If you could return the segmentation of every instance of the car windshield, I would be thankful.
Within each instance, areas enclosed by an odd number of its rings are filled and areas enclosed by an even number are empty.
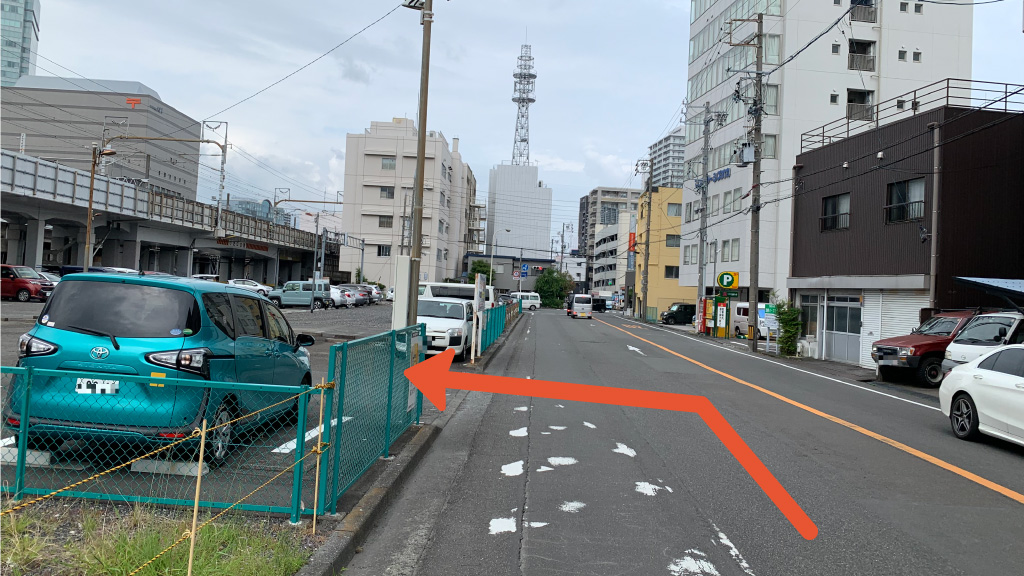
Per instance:
[[[1008,332],[1015,319],[1008,317],[977,317],[969,326],[965,328],[955,340],[956,343],[993,346],[1000,344],[1003,338]]]
[[[40,315],[40,323],[46,321],[47,325],[56,328],[80,332],[93,331],[111,334],[118,338],[169,338],[185,336],[197,333],[201,326],[198,303],[192,294],[184,291],[166,288],[127,283],[65,280],[56,286],[52,296]]]
[[[15,266],[14,269],[19,277],[29,279],[42,279],[42,276],[34,269],[30,267],[26,266]]]
[[[946,317],[933,317],[922,324],[915,332],[926,335],[936,335],[947,336],[952,334],[960,322],[960,318]]]
[[[674,305],[670,306],[669,311],[675,311],[679,309],[681,305],[677,304],[672,304]]]
[[[459,303],[454,303],[425,300],[419,300],[417,307],[417,315],[421,317],[433,317],[440,318],[461,319],[465,317],[465,310],[463,305]]]

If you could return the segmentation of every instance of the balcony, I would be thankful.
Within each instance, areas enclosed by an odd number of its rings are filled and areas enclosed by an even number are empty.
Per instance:
[[[875,56],[867,54],[858,54],[850,53],[849,56],[848,69],[851,70],[873,72],[875,71]]]
[[[888,205],[884,207],[886,223],[893,223],[906,222],[924,219],[924,201],[913,201],[911,202]]]
[[[820,231],[830,231],[848,229],[850,220],[850,214],[848,213],[842,213],[824,216],[820,217]]]
[[[847,120],[864,121],[874,121],[874,106],[871,104],[847,103]]]
[[[851,21],[858,22],[877,23],[877,9],[875,6],[861,5],[857,5],[852,8],[850,15],[851,17]]]

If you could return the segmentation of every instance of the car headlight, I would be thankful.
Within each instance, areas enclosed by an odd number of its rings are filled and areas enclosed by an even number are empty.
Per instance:
[[[899,347],[898,352],[899,356],[914,356],[914,347]]]
[[[19,342],[19,357],[38,356],[51,354],[57,350],[56,345],[27,334],[20,335]]]
[[[950,351],[946,350],[948,351],[945,351],[944,356],[945,359],[952,359],[952,355]]]
[[[871,352],[872,354],[876,354],[877,352],[877,347],[876,345],[872,345],[871,348]]]
[[[464,331],[460,328],[451,328],[447,330],[447,335],[450,336],[462,336]]]

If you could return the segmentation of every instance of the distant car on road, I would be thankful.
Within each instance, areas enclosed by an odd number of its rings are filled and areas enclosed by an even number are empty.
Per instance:
[[[472,334],[473,302],[457,298],[433,298],[419,297],[417,307],[417,322],[426,324],[427,340],[426,355],[433,355],[453,348],[458,360],[464,360],[466,353],[470,350]]]
[[[975,310],[940,311],[907,335],[888,338],[874,342],[871,349],[871,356],[878,366],[880,378],[884,381],[891,378],[897,370],[913,371],[917,379],[924,386],[938,386],[943,379],[942,361],[946,348],[976,314]]]
[[[250,279],[230,279],[227,284],[236,286],[240,288],[250,290],[258,293],[266,297],[273,289],[273,287],[261,284]]]
[[[55,285],[33,268],[26,266],[4,264],[0,270],[0,293],[3,299],[15,299],[21,302],[27,302],[34,299],[44,301],[49,297]]]
[[[949,418],[952,430],[959,439],[968,440],[977,438],[979,433],[996,437],[1024,446],[1024,345],[1016,344],[996,349],[971,361],[954,367],[946,376],[939,389],[940,406],[943,414]]]

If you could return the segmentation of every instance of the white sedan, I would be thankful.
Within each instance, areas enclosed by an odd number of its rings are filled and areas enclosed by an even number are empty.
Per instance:
[[[960,439],[968,440],[976,438],[980,433],[1000,438],[1024,446],[1024,345],[1009,345],[998,348],[970,362],[956,366],[943,379],[939,392],[941,411],[949,418],[953,432]]]
[[[350,308],[355,305],[356,300],[350,291],[336,286],[331,286],[330,293],[331,291],[331,302],[334,307],[341,307]]]
[[[470,301],[454,298],[430,298],[420,297],[417,306],[417,322],[426,324],[427,340],[426,355],[433,355],[452,348],[455,352],[457,360],[462,361],[471,349],[472,333],[473,305]]]
[[[269,294],[273,289],[272,287],[258,283],[250,279],[233,279],[228,280],[228,284],[241,288],[253,291],[265,296]]]

